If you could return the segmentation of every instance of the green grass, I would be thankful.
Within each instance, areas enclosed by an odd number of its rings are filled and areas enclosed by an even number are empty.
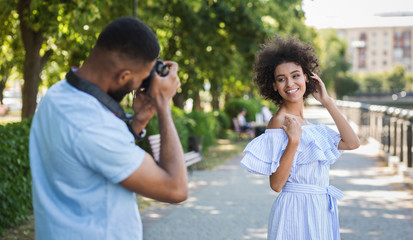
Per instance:
[[[249,141],[248,139],[233,140],[227,139],[218,139],[216,144],[208,148],[208,151],[204,154],[203,158],[203,162],[199,163],[192,168],[202,170],[207,169],[205,170],[210,170],[218,166],[223,164],[227,161],[231,159],[241,153]]]

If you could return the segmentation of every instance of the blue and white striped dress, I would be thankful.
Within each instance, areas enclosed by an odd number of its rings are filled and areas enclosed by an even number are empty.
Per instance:
[[[290,175],[282,191],[274,202],[270,215],[268,230],[268,240],[336,240],[340,239],[338,216],[337,201],[343,197],[343,193],[335,187],[329,185],[329,168],[343,152],[337,148],[341,138],[339,134],[325,125],[302,125],[303,130],[298,148],[294,157]],[[248,144],[244,151],[245,155],[241,163],[249,172],[268,176],[275,172],[279,165],[279,161],[288,143],[288,138],[283,129],[267,129],[265,133],[254,139]]]

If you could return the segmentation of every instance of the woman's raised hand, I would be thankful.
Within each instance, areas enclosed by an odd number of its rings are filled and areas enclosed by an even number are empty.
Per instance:
[[[281,127],[286,133],[289,139],[289,141],[297,143],[299,143],[301,137],[302,131],[301,125],[300,124],[296,118],[292,117],[286,115],[284,121],[283,125]]]
[[[325,85],[322,80],[317,74],[313,73],[313,76],[311,76],[315,83],[315,87],[316,89],[312,94],[314,98],[322,104],[325,105],[325,103],[326,103],[331,100],[327,92]]]

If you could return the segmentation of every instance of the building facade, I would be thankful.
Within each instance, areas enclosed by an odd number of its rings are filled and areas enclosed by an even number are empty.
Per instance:
[[[339,36],[345,39],[348,44],[348,52],[347,52],[351,66],[351,73],[367,73],[389,71],[397,64],[401,64],[406,67],[406,72],[413,73],[412,65],[413,63],[413,53],[412,42],[413,26],[403,27],[382,27],[360,28],[355,28],[337,29]]]

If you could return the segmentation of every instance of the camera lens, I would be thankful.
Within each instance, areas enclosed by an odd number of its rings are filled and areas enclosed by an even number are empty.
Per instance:
[[[169,67],[161,61],[157,61],[155,68],[156,73],[163,77],[168,75],[169,71]]]

